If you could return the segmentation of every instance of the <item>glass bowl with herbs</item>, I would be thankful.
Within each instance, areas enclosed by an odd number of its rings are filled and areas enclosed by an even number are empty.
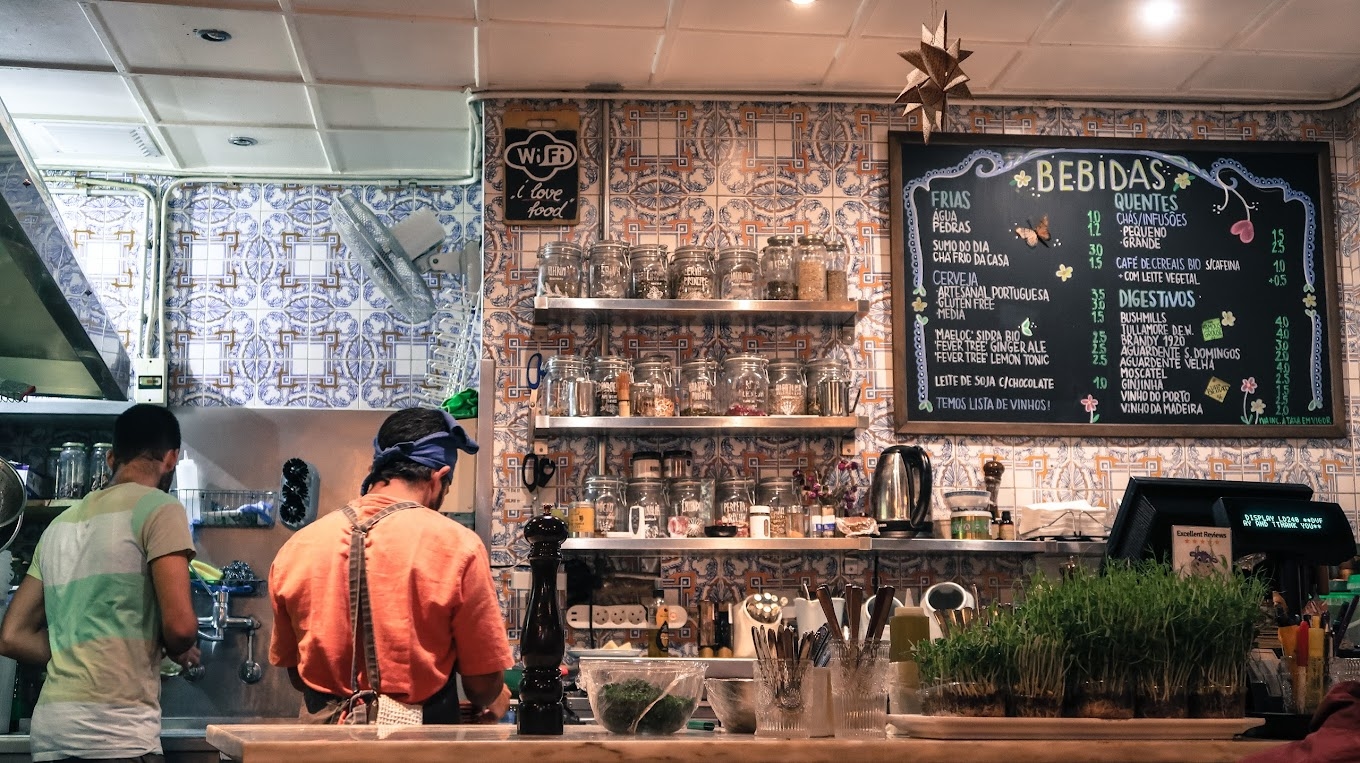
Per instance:
[[[607,660],[583,659],[580,663],[580,685],[586,690],[595,721],[612,733],[631,735],[667,735],[685,727],[696,707],[702,692],[707,663],[684,660]]]

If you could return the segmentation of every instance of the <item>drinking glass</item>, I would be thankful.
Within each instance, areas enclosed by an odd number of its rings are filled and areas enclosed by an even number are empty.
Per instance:
[[[889,660],[887,640],[835,642],[830,663],[834,733],[837,738],[880,738],[885,736]]]

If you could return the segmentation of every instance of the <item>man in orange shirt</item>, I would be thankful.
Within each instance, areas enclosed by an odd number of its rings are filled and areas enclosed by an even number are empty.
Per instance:
[[[288,669],[292,684],[304,694],[303,718],[322,723],[371,721],[377,703],[391,702],[429,723],[456,723],[460,719],[454,673],[462,676],[463,691],[480,721],[494,722],[508,711],[509,697],[502,673],[513,664],[485,548],[475,533],[436,512],[447,492],[459,449],[474,454],[478,448],[449,415],[439,410],[412,408],[395,412],[383,423],[374,442],[375,456],[359,499],[301,529],[281,548],[269,572],[269,587],[274,613],[269,662]]]

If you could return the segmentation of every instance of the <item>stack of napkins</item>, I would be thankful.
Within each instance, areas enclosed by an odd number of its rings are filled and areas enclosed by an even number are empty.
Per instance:
[[[1064,538],[1105,538],[1109,533],[1106,507],[1093,506],[1083,499],[1079,501],[1047,502],[1026,505],[1020,515],[1017,531],[1019,539]]]

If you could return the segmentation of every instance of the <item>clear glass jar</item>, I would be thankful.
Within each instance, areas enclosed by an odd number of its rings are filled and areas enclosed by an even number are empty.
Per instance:
[[[588,382],[585,360],[581,357],[565,355],[558,355],[547,358],[543,363],[542,401],[545,416],[570,416],[581,415],[577,391],[583,382]]]
[[[58,460],[55,497],[61,499],[78,499],[85,495],[88,482],[88,456],[85,444],[77,442],[65,442],[63,446]]]
[[[112,448],[112,444],[107,442],[94,443],[90,453],[88,473],[90,477],[90,492],[107,488],[112,480],[112,471],[108,462],[108,456]]]
[[[827,301],[842,302],[849,300],[848,290],[849,258],[844,239],[839,239],[826,243],[826,267]]]
[[[850,376],[847,366],[840,361],[833,359],[823,359],[807,364],[807,400],[806,413],[810,415],[827,416],[850,416]]]
[[[748,300],[760,298],[757,291],[759,284],[759,256],[755,250],[743,247],[727,247],[719,250],[716,272],[718,287],[717,291],[719,298],[726,300]]]
[[[706,505],[702,481],[686,478],[673,480],[670,484],[670,513],[667,524],[669,536],[675,538],[695,538],[704,537],[704,528],[711,523],[712,511],[712,504]],[[707,497],[711,500],[711,494]]]
[[[807,392],[802,361],[794,359],[773,360],[768,364],[769,384],[769,401],[768,410],[771,415],[805,415],[806,397]]]
[[[628,516],[626,520],[629,524],[629,529],[635,531],[640,521],[645,529],[643,534],[633,533],[639,537],[656,538],[663,537],[663,529],[666,524],[667,507],[666,502],[666,486],[664,480],[649,478],[630,479],[627,490]]]
[[[714,295],[714,270],[713,251],[707,247],[697,246],[677,247],[670,266],[671,295],[676,299],[712,299]]]
[[[795,489],[793,479],[788,477],[769,477],[759,480],[756,495],[756,503],[770,507],[771,527],[771,537],[781,538],[788,537],[803,537],[803,510]]]
[[[629,252],[632,280],[632,296],[638,299],[657,300],[670,298],[668,266],[665,246],[657,245],[638,245],[630,248]]]
[[[538,253],[538,296],[579,298],[582,278],[582,264],[584,252],[580,245],[569,241],[550,241],[540,246]]]
[[[797,254],[796,277],[798,299],[812,301],[827,301],[827,257],[825,241],[821,235],[811,234],[799,237]]]
[[[677,410],[674,379],[671,361],[667,356],[653,355],[638,361],[634,366],[634,387],[640,384],[651,384],[651,413],[638,412],[639,416],[675,417]],[[635,401],[638,396],[635,391],[634,395]]]
[[[716,492],[716,505],[715,510],[720,524],[736,526],[738,530],[738,537],[749,537],[749,511],[753,501],[754,481],[740,476],[718,480]]]
[[[723,362],[722,387],[722,406],[726,415],[768,415],[767,402],[769,387],[769,379],[767,371],[767,360],[761,356],[750,354],[728,356]]]
[[[717,362],[710,359],[695,359],[680,364],[678,372],[678,393],[679,411],[681,416],[707,416],[720,414],[716,395],[716,382]]]
[[[631,273],[628,254],[628,246],[625,242],[605,240],[596,242],[590,249],[587,267],[588,296],[597,299],[619,299],[628,297],[631,277]]]
[[[594,508],[596,533],[602,538],[606,532],[626,531],[626,524],[620,525],[620,520],[626,523],[626,518],[622,516],[620,509],[624,504],[625,496],[625,479],[606,476],[592,476],[585,480],[585,498],[593,503]]]
[[[632,368],[630,360],[615,356],[597,357],[593,363],[591,378],[593,382],[595,401],[595,416],[616,416],[620,415],[618,388],[618,378],[621,373],[631,373]]]
[[[796,282],[794,236],[780,234],[770,236],[763,249],[760,262],[761,282],[761,298],[769,300],[791,300],[797,298]]]

